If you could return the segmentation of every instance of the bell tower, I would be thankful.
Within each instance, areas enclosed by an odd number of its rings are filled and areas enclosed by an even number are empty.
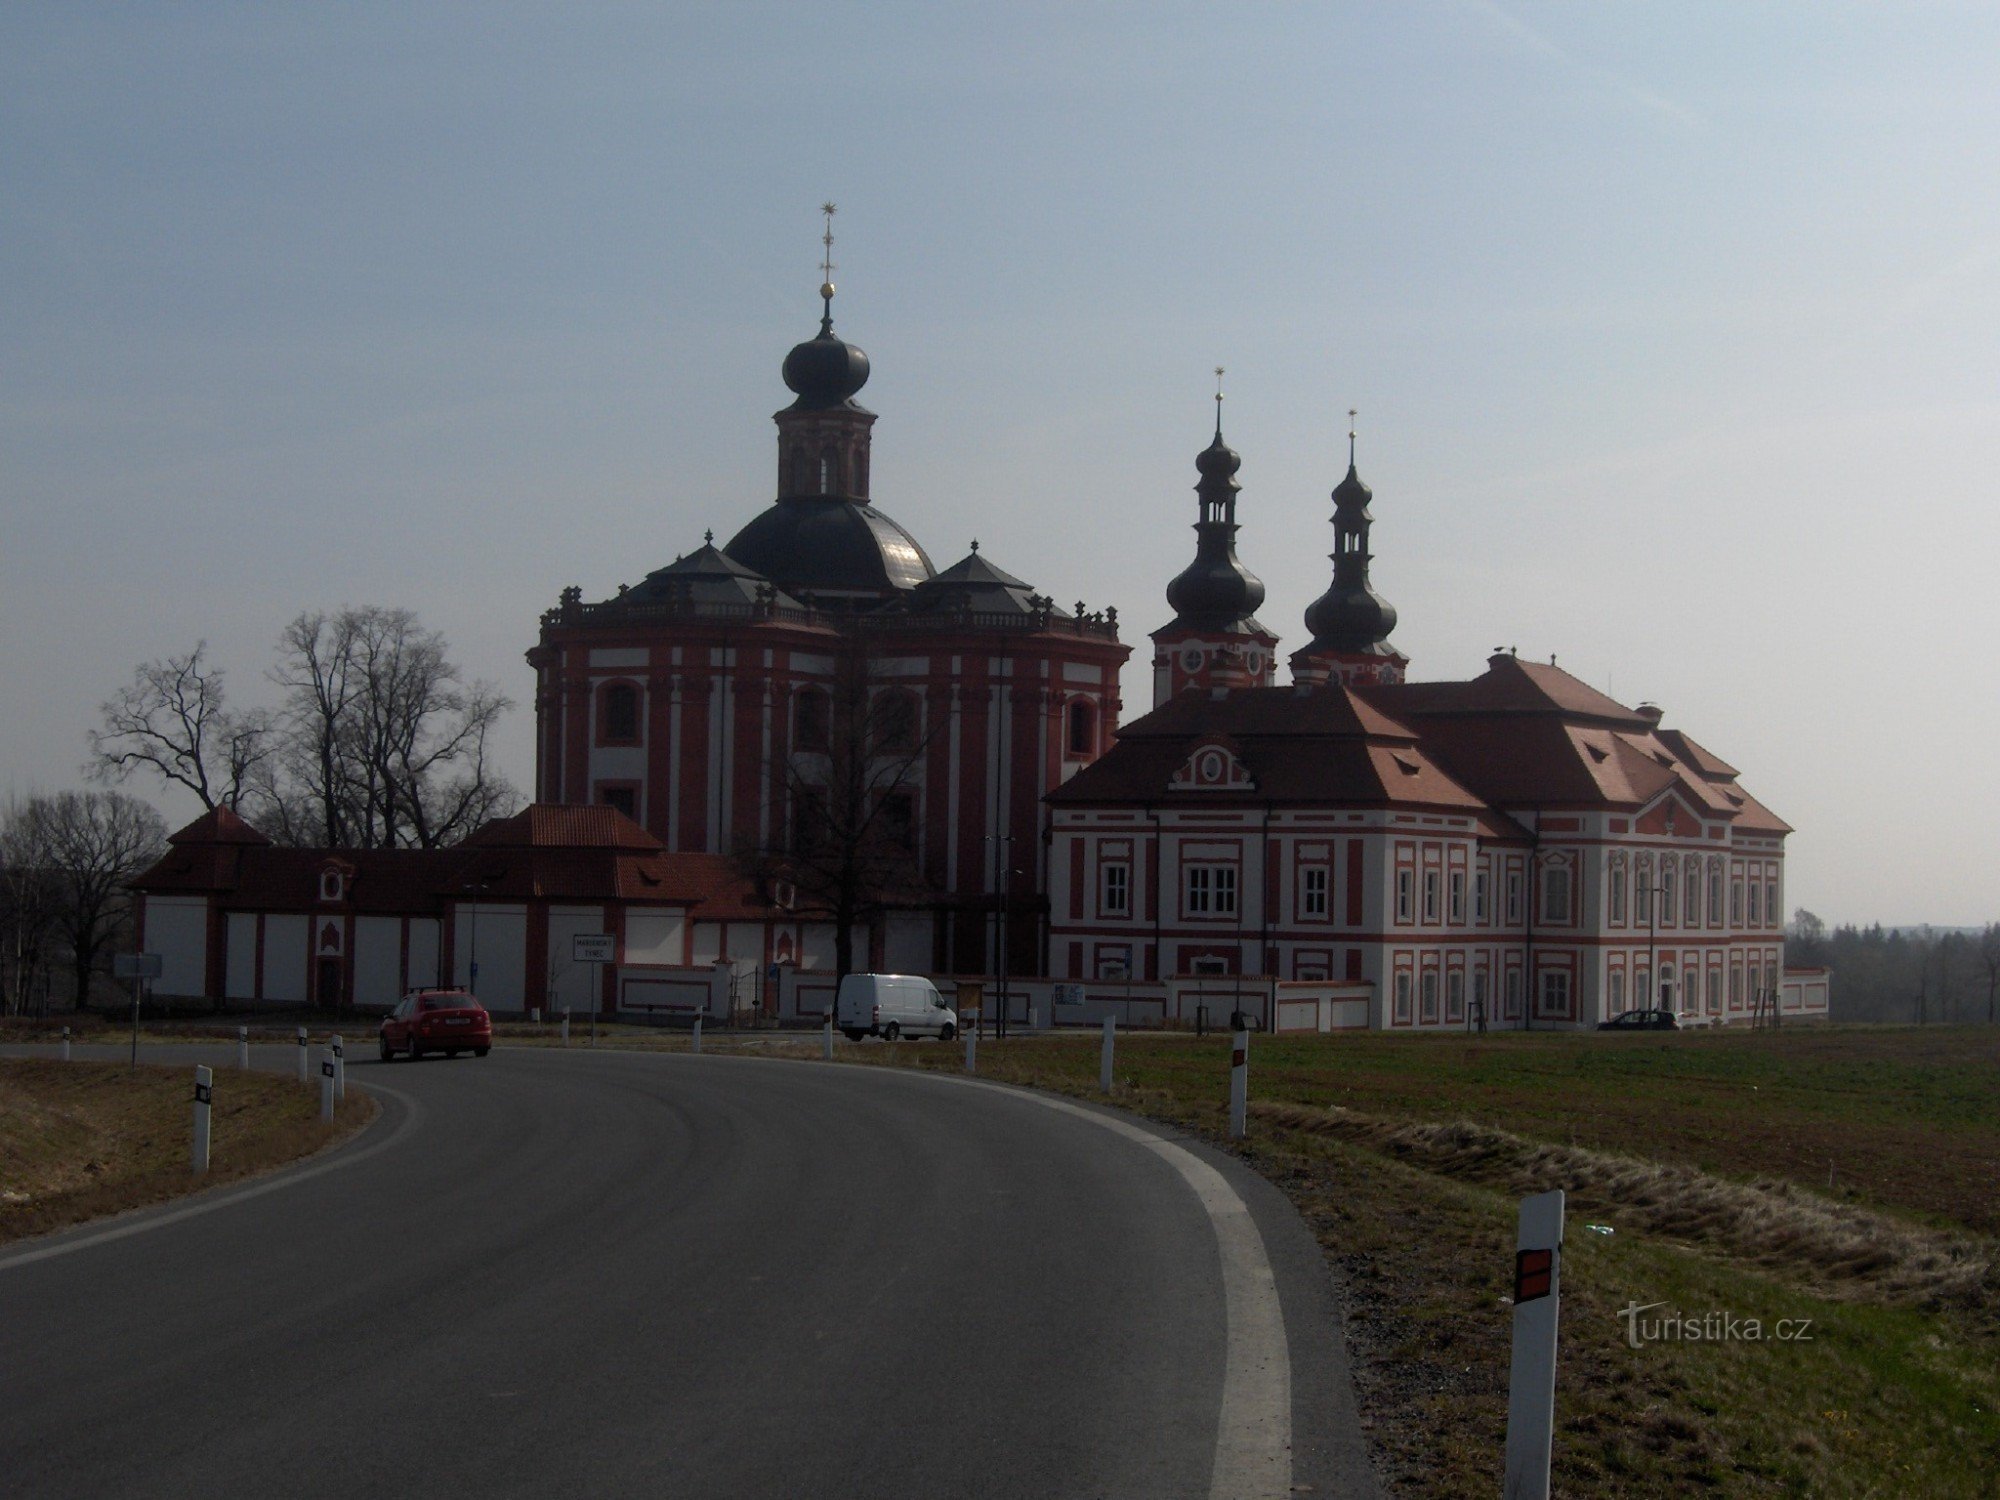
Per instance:
[[[1270,685],[1278,637],[1256,620],[1253,612],[1265,601],[1265,586],[1235,557],[1236,497],[1241,487],[1236,477],[1242,458],[1223,441],[1221,415],[1223,368],[1217,367],[1215,438],[1195,459],[1198,475],[1197,557],[1167,586],[1166,595],[1177,616],[1154,634],[1154,703],[1156,707],[1189,688],[1261,687]]]
[[[870,431],[877,417],[852,399],[867,381],[871,368],[864,352],[834,335],[830,305],[834,294],[831,225],[837,206],[829,201],[821,206],[826,219],[821,288],[823,315],[818,335],[792,348],[783,365],[783,379],[798,399],[773,417],[778,427],[779,468],[777,494],[779,500],[813,499],[868,504]]]
[[[1355,410],[1350,409],[1350,461],[1347,473],[1333,492],[1335,543],[1333,584],[1304,614],[1313,639],[1290,658],[1295,681],[1313,687],[1333,681],[1350,684],[1403,682],[1409,660],[1386,640],[1397,622],[1397,610],[1370,587],[1369,576],[1372,491],[1359,478],[1355,461]]]

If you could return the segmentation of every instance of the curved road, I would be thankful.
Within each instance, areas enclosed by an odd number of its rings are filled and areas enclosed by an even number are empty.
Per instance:
[[[501,1049],[485,1060],[349,1064],[349,1084],[375,1089],[383,1118],[341,1149],[275,1176],[0,1252],[0,1482],[9,1495],[368,1495],[1188,1497],[1374,1493],[1355,1422],[1338,1321],[1319,1251],[1282,1195],[1229,1158],[1107,1112],[944,1076],[740,1057]],[[215,1062],[222,1090],[234,1049],[168,1048],[152,1059]],[[268,1048],[258,1065],[290,1067],[290,1049]]]

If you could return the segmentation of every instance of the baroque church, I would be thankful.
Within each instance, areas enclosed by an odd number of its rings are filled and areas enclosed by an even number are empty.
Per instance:
[[[978,548],[944,568],[872,498],[868,356],[835,333],[830,279],[817,331],[784,358],[774,501],[745,522],[596,601],[564,588],[526,658],[535,675],[535,804],[446,852],[281,850],[229,813],[212,813],[175,835],[169,855],[139,880],[143,944],[167,958],[158,993],[241,1002],[376,1006],[421,983],[471,983],[493,1009],[810,1019],[825,1011],[836,972],[869,968],[1010,984],[1047,1019],[1182,1023],[1212,994],[1272,1029],[1588,1026],[1632,1007],[1662,1006],[1697,1024],[1826,1011],[1825,978],[1783,972],[1783,823],[1740,787],[1736,770],[1644,706],[1629,709],[1555,667],[1500,654],[1471,682],[1412,682],[1391,607],[1370,582],[1372,497],[1354,462],[1332,492],[1333,573],[1279,682],[1280,635],[1260,620],[1266,589],[1237,556],[1240,458],[1216,430],[1196,459],[1196,557],[1164,588],[1171,619],[1152,633],[1152,711],[1121,725],[1118,612],[1061,606]],[[609,933],[614,963],[572,962],[572,936]]]

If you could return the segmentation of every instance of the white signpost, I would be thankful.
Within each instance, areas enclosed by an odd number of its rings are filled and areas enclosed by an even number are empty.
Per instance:
[[[1549,1494],[1558,1331],[1559,1282],[1565,1195],[1559,1190],[1524,1198],[1519,1205],[1504,1491],[1505,1500],[1546,1500]]]
[[[1232,1034],[1232,1049],[1229,1112],[1229,1139],[1243,1139],[1247,1132],[1247,1069],[1248,1029],[1237,1029]]]
[[[199,1065],[195,1070],[192,1154],[192,1170],[195,1175],[205,1175],[209,1167],[211,1119],[212,1069]]]
[[[573,934],[573,962],[593,964],[592,980],[588,1006],[591,1022],[591,1047],[596,1045],[596,1019],[601,999],[601,965],[615,961],[615,940],[611,934]],[[567,1045],[568,1014],[565,1008],[563,1044]]]

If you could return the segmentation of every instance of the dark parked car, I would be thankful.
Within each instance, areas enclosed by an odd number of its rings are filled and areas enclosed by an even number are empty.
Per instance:
[[[1680,1028],[1674,1012],[1661,1009],[1631,1009],[1597,1025],[1599,1030],[1675,1030]]]
[[[415,1061],[425,1052],[442,1052],[451,1058],[463,1050],[483,1058],[491,1049],[492,1032],[490,1015],[472,994],[463,990],[426,989],[410,992],[382,1022],[380,1029],[380,1058],[386,1063],[399,1053]]]

